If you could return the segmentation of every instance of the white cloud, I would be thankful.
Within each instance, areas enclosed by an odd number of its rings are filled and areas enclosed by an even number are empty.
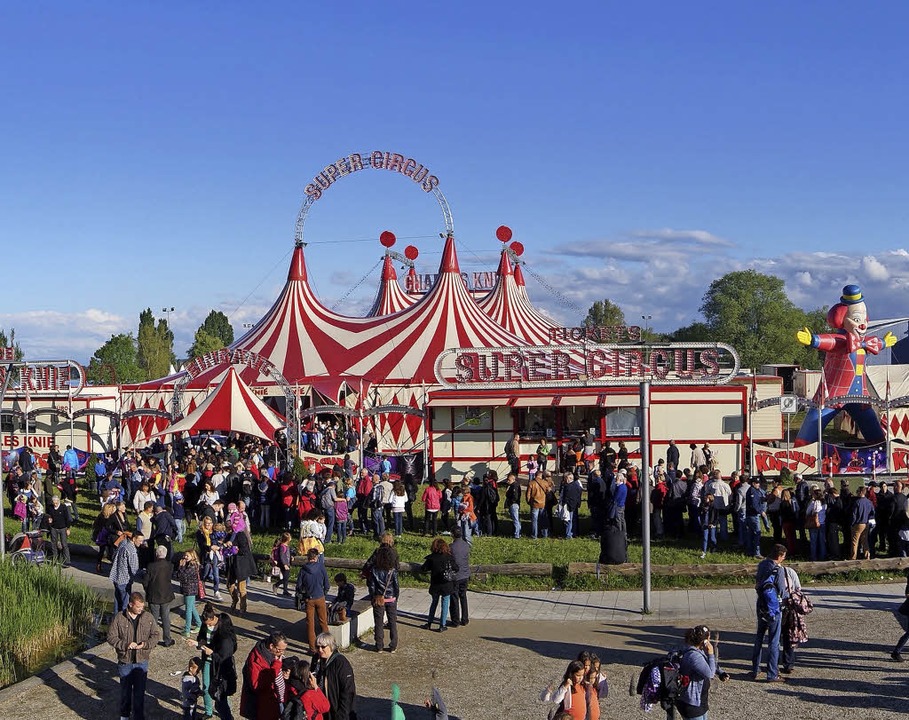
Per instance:
[[[864,256],[861,262],[862,268],[870,279],[875,280],[884,281],[889,278],[889,272],[886,266],[873,256]]]

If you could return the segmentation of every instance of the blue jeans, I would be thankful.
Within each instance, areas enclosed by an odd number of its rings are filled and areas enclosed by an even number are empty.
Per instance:
[[[403,512],[394,512],[393,515],[394,519],[395,533],[396,536],[399,536],[403,534]]]
[[[821,528],[809,528],[810,552],[810,559],[813,561],[823,561],[826,557],[826,528],[822,526]]]
[[[189,635],[191,631],[192,626],[201,627],[202,623],[201,619],[196,608],[196,595],[184,595],[185,620],[184,627],[184,635]]]
[[[549,535],[549,531],[545,521],[545,508],[531,508],[532,537],[536,539],[540,533],[546,539]],[[543,518],[543,523],[539,522],[541,517]]]
[[[129,595],[130,597],[132,583],[128,583],[123,585],[114,584],[115,591],[114,614],[124,611],[129,603]]]
[[[712,527],[704,526],[702,532],[703,536],[702,547],[702,552],[706,553],[709,548],[715,550],[717,545],[716,528]]]
[[[323,511],[325,515],[326,535],[326,543],[327,543],[332,541],[332,536],[335,525],[335,512],[333,508],[332,510]]]
[[[140,663],[118,663],[118,674],[120,681],[120,716],[129,718],[132,714],[133,720],[144,720],[144,701],[148,668],[148,662]]]
[[[760,555],[760,539],[761,535],[760,516],[755,515],[746,517],[746,540],[745,547],[746,553],[752,556],[756,556]]]
[[[464,540],[470,542],[472,538],[473,533],[471,521],[466,517],[458,521],[461,528]]]
[[[335,527],[335,531],[337,535],[339,543],[343,543],[346,541],[348,528],[347,524],[347,520],[339,521],[336,518]]]
[[[184,538],[185,530],[185,520],[181,518],[182,519],[175,519],[175,523],[177,531],[176,538],[175,538],[177,543],[182,543]]]
[[[519,539],[521,536],[521,523],[519,515],[519,504],[511,504],[508,509],[514,528],[514,538]]]
[[[376,537],[380,537],[385,532],[385,526],[383,510],[382,508],[374,508],[371,510],[373,525],[373,530]]]
[[[747,528],[746,515],[743,511],[737,514],[738,526],[738,543],[743,549],[746,548],[747,542]]]
[[[578,517],[577,510],[568,512],[568,520],[564,522],[566,540],[574,537],[574,532],[577,528]]]
[[[211,561],[204,565],[203,568],[202,581],[211,579],[213,587],[213,594],[218,594],[220,585],[219,567],[217,562]]]
[[[429,610],[427,624],[431,625],[434,619],[436,609],[441,596],[441,606],[440,627],[444,627],[446,626],[449,613],[450,595],[439,595],[433,594]]]
[[[782,612],[778,614],[767,622],[759,617],[752,655],[752,669],[756,678],[759,673],[762,660],[764,635],[767,635],[768,654],[767,675],[768,681],[779,676],[778,663],[779,656]]]
[[[728,516],[722,512],[719,512],[717,516],[717,539],[722,542],[727,542],[729,533],[728,526]]]

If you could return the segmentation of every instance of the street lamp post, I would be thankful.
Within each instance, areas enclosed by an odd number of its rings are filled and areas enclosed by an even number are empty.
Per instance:
[[[644,331],[645,335],[649,335],[650,331],[650,322],[652,319],[652,315],[641,315],[642,320],[644,323]]]
[[[166,314],[166,318],[168,327],[170,330],[170,314],[175,311],[175,308],[171,306],[172,307],[163,307],[162,312]]]

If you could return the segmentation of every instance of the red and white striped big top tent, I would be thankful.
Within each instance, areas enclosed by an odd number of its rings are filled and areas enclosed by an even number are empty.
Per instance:
[[[442,352],[449,348],[514,346],[548,344],[548,322],[536,314],[516,280],[507,257],[503,255],[498,286],[484,301],[485,312],[468,291],[461,275],[453,236],[446,237],[438,274],[430,290],[411,304],[390,313],[364,317],[348,317],[329,310],[316,298],[308,281],[303,245],[295,247],[286,283],[275,303],[255,326],[231,345],[230,350],[252,351],[273,363],[299,395],[317,394],[329,404],[337,404],[343,395],[347,406],[403,405],[421,409],[429,390],[436,386],[435,361]],[[122,387],[123,410],[170,408],[174,385],[181,380],[182,372],[159,380]],[[376,428],[386,448],[408,449],[420,441],[423,421],[415,415],[377,415]],[[191,411],[226,374],[229,366],[219,366],[202,373],[187,383],[183,396],[184,410]],[[267,395],[282,395],[274,377],[253,367],[235,366],[244,383]],[[124,428],[126,439],[134,443],[164,429],[168,422],[161,418],[141,420],[134,418]],[[386,257],[382,283],[389,282],[400,291],[390,259]]]
[[[275,432],[286,425],[264,402],[257,398],[240,378],[234,367],[229,367],[224,378],[202,403],[185,417],[157,435],[200,432],[207,430],[217,430],[234,431],[264,439],[269,442],[273,441]]]
[[[398,283],[397,276],[390,256],[386,254],[384,258],[381,278],[378,293],[371,309],[367,314],[368,317],[373,317],[394,314],[416,303],[416,298],[404,292]]]

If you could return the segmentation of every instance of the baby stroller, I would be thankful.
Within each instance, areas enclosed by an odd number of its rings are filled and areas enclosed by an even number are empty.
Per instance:
[[[46,543],[43,531],[37,530],[14,535],[7,547],[12,563],[29,563],[40,565],[44,563],[47,558],[45,548]]]

